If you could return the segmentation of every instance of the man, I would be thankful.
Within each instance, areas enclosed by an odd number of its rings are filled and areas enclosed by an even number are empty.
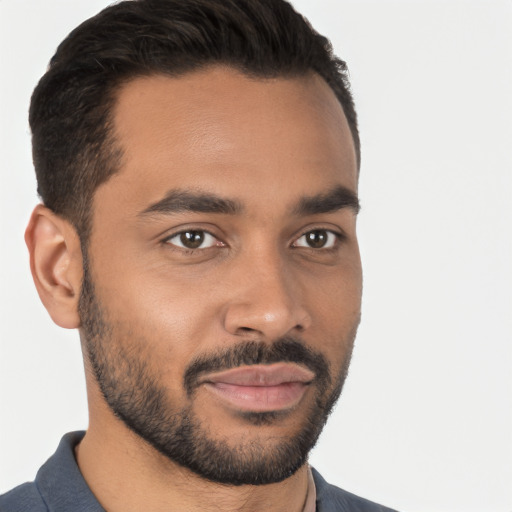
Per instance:
[[[115,4],[75,29],[58,49],[33,95],[30,112],[34,160],[42,204],[35,208],[26,233],[34,281],[42,301],[56,324],[79,329],[86,372],[90,423],[87,432],[66,434],[54,456],[39,470],[36,479],[0,497],[1,511],[210,511],[381,511],[390,510],[329,485],[306,461],[343,386],[360,317],[361,270],[356,231],[359,142],[356,117],[343,62],[332,55],[330,45],[282,0],[134,0]]]

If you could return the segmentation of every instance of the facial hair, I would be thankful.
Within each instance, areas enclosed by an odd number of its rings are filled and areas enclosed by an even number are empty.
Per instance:
[[[102,306],[95,293],[86,258],[79,306],[81,321],[81,337],[89,363],[105,400],[114,415],[123,421],[128,428],[172,461],[211,481],[231,485],[259,485],[279,482],[291,476],[306,462],[308,454],[315,444],[342,389],[348,370],[357,324],[347,340],[341,340],[347,351],[342,366],[334,375],[324,355],[312,349],[299,339],[288,337],[280,338],[272,343],[249,341],[236,344],[213,354],[206,354],[192,361],[184,372],[183,387],[189,400],[186,406],[177,406],[148,363],[147,350],[151,345],[150,339],[140,339],[128,349],[124,340],[117,337],[114,325],[107,320]],[[214,436],[193,409],[192,404],[202,375],[212,371],[219,371],[244,365],[277,363],[289,362],[307,366],[316,376],[311,384],[315,390],[315,397],[299,431],[295,435],[281,438],[279,444],[265,442],[265,437],[250,438],[234,446],[225,439]],[[280,421],[289,411],[265,412],[239,412],[238,416],[252,426],[271,425]]]

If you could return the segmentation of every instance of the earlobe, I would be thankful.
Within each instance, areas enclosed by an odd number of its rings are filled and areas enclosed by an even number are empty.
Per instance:
[[[77,328],[81,325],[78,313],[78,305],[82,276],[82,257],[79,237],[71,224],[42,205],[38,205],[33,212],[25,233],[25,239],[30,255],[30,265],[33,278],[40,298],[55,323],[63,328]]]

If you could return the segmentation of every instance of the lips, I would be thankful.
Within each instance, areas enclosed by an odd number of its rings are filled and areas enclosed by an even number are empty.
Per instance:
[[[315,376],[313,372],[299,365],[290,363],[277,363],[269,365],[256,365],[240,367],[207,375],[200,381],[202,385],[230,408],[237,410],[249,412],[260,412],[279,411],[289,409],[298,404]]]

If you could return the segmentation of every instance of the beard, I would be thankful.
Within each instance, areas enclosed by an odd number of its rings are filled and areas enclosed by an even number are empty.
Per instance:
[[[186,406],[178,406],[149,364],[151,341],[143,337],[124,339],[116,334],[116,327],[107,320],[100,302],[96,297],[86,258],[84,258],[84,275],[79,305],[81,321],[81,336],[87,358],[105,401],[113,413],[133,432],[170,460],[210,481],[231,485],[261,485],[279,482],[291,476],[305,463],[321,432],[333,407],[340,395],[348,370],[357,324],[353,328],[348,340],[339,341],[347,348],[343,364],[334,375],[324,355],[312,349],[299,339],[287,336],[270,343],[252,341],[235,344],[228,348],[193,360],[185,370],[182,385],[188,399]],[[191,406],[203,374],[233,368],[243,365],[278,363],[287,362],[303,365],[314,372],[315,377],[309,386],[314,386],[314,397],[298,431],[293,435],[270,440],[266,436],[252,437],[233,446],[228,438],[215,437]],[[263,412],[240,412],[236,414],[248,424],[256,427],[277,424],[291,411]]]

